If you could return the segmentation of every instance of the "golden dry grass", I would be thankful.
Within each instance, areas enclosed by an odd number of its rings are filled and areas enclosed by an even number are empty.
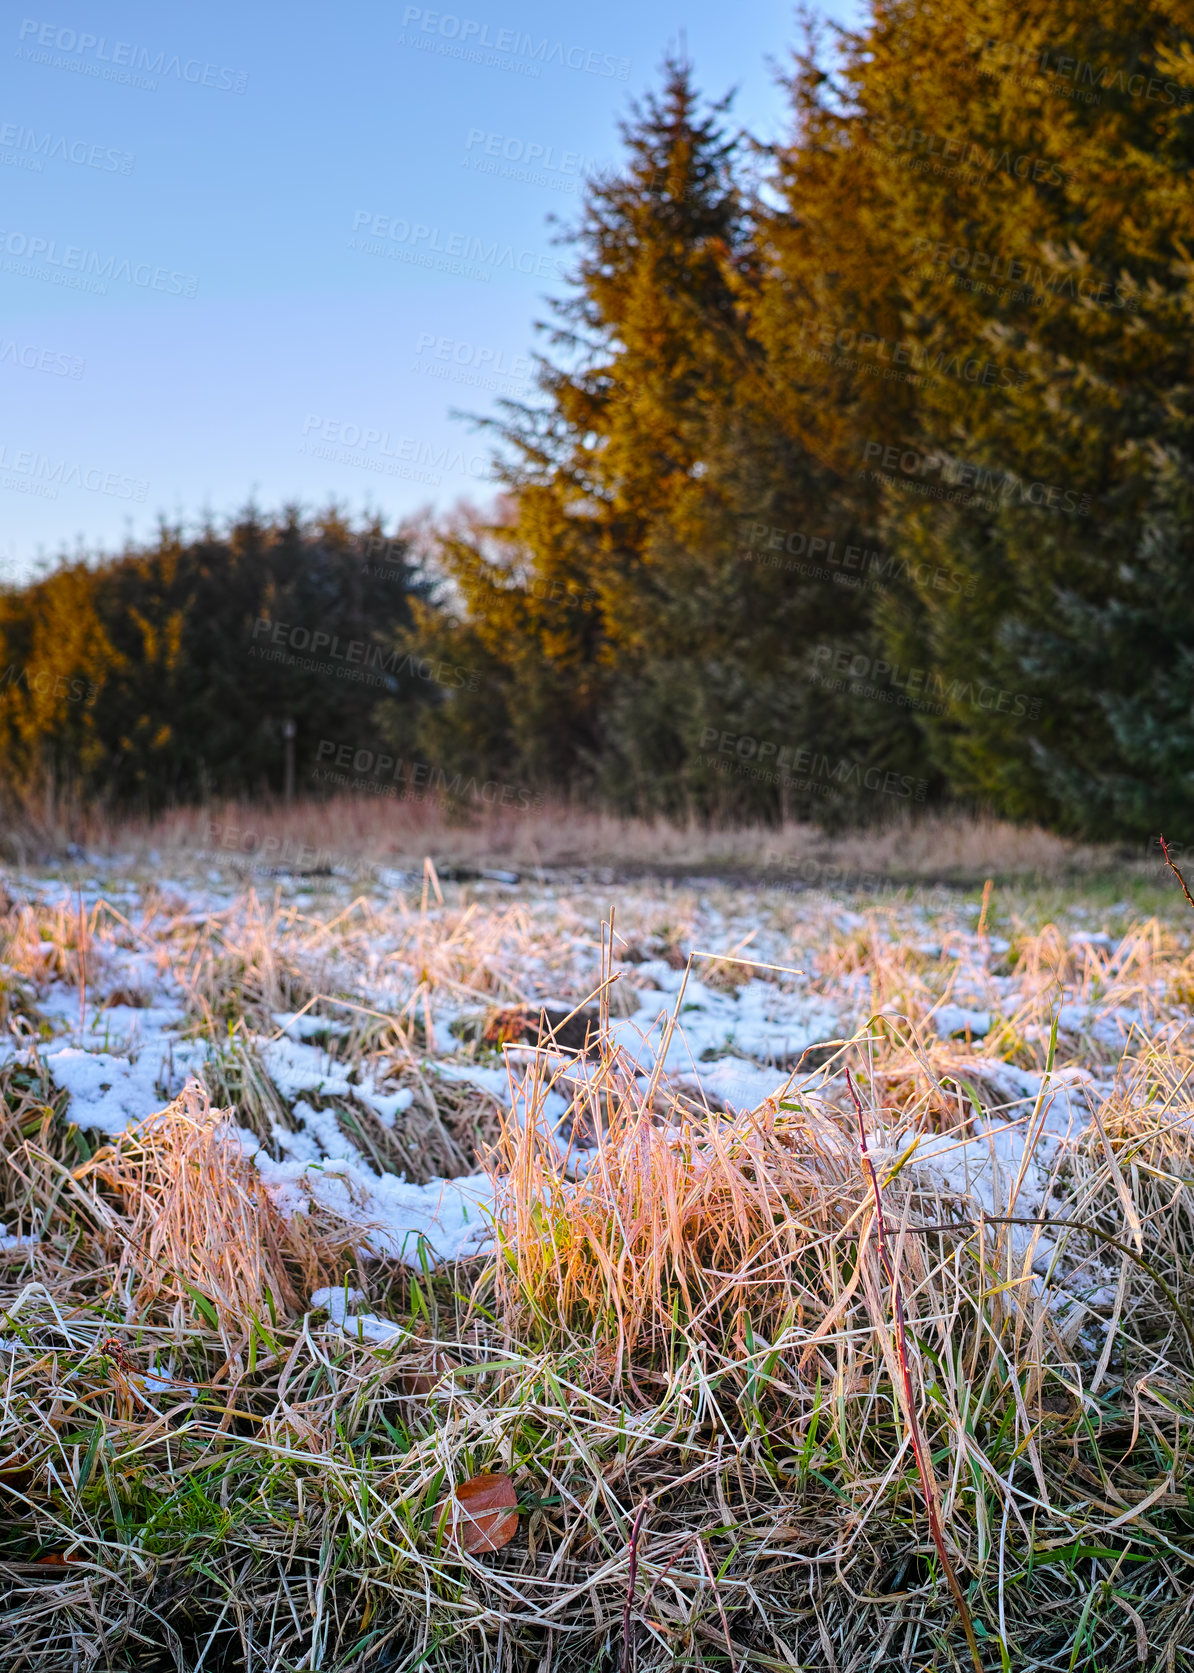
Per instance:
[[[227,1352],[234,1355],[254,1322],[294,1314],[343,1253],[327,1232],[313,1233],[309,1215],[283,1216],[264,1188],[259,1174],[237,1140],[230,1110],[214,1110],[205,1089],[191,1082],[176,1101],[101,1149],[73,1173],[74,1193],[110,1240],[111,1294],[137,1320],[166,1321],[181,1333],[202,1295],[214,1310]]]
[[[211,1637],[249,1667],[245,1621],[278,1665],[345,1665],[371,1643],[445,1667],[484,1666],[498,1621],[516,1666],[616,1667],[633,1523],[642,1504],[631,1611],[634,1666],[721,1665],[728,1638],[739,1665],[845,1666],[857,1654],[893,1667],[905,1643],[948,1660],[957,1625],[934,1570],[899,1387],[890,1293],[878,1265],[867,1185],[846,1128],[824,1112],[768,1112],[731,1130],[712,1118],[676,1140],[635,1110],[576,1188],[520,1132],[506,1137],[523,1177],[511,1175],[496,1284],[506,1327],[485,1323],[494,1274],[474,1269],[466,1286],[412,1280],[413,1305],[390,1283],[383,1310],[400,1325],[390,1349],[358,1347],[285,1305],[262,1309],[236,1354],[200,1305],[161,1312],[161,1261],[242,1323],[288,1265],[274,1220],[260,1215],[261,1248],[246,1251],[242,1226],[203,1263],[138,1215],[186,1187],[189,1204],[170,1232],[215,1226],[241,1163],[185,1108],[147,1125],[121,1152],[74,1170],[78,1183],[132,1189],[146,1305],[116,1308],[102,1214],[92,1239],[61,1195],[50,1214],[77,1238],[72,1287],[26,1282],[7,1307],[11,1365],[0,1476],[33,1538],[11,1578],[7,1627],[26,1667],[101,1666],[97,1622],[107,1651],[175,1647],[188,1668]],[[1096,1667],[1137,1666],[1138,1621],[1158,1666],[1181,1665],[1191,1642],[1185,1516],[1192,1359],[1157,1281],[1124,1258],[1112,1387],[1104,1386],[1078,1316],[1046,1308],[1006,1230],[982,1224],[884,1157],[879,1171],[908,1314],[918,1419],[932,1447],[944,1530],[988,1651],[1061,1667],[1075,1651]],[[1072,1220],[1124,1229],[1124,1192],[1161,1278],[1190,1280],[1189,1145],[1158,1112],[1121,1121],[1075,1154]],[[434,1515],[444,1487],[487,1467],[514,1474],[523,1532],[501,1556],[463,1559],[437,1542]],[[1069,1278],[1104,1247],[1080,1230],[1068,1233]]]

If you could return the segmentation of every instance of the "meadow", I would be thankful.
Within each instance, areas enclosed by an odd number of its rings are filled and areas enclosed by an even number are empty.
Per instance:
[[[661,1673],[665,1669],[1157,1669],[1194,1668],[1194,1515],[1188,1452],[1194,1415],[1194,913],[1165,865],[1008,827],[951,821],[835,839],[802,827],[718,833],[555,814],[469,826],[348,801],[321,809],[175,814],[152,825],[13,833],[0,896],[0,1379],[2,1666],[37,1673],[268,1673],[304,1669]]]

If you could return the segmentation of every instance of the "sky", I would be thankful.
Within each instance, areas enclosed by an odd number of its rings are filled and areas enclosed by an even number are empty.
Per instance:
[[[490,496],[489,440],[458,413],[493,414],[500,396],[525,397],[549,296],[564,294],[568,249],[554,243],[550,215],[576,220],[585,173],[618,163],[618,123],[633,100],[657,85],[663,52],[683,45],[710,97],[738,88],[733,117],[763,139],[782,136],[788,117],[776,74],[796,36],[792,9],[773,0],[615,0],[601,8],[538,0],[466,0],[457,12],[366,0],[341,4],[158,6],[81,1],[23,12],[18,3],[0,25],[0,582],[18,581],[65,552],[112,550],[153,533],[160,518],[192,526],[205,512],[224,517],[252,500],[267,511],[289,503],[381,512],[391,526],[421,509]],[[854,0],[833,0],[830,16],[851,17]]]

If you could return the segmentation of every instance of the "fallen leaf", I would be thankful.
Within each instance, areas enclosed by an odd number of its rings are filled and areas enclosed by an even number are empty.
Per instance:
[[[407,1371],[399,1375],[398,1384],[401,1393],[411,1397],[425,1397],[431,1393],[439,1381],[446,1373],[458,1368],[458,1362],[449,1356],[437,1352],[433,1357],[428,1371]]]
[[[22,1496],[28,1494],[32,1488],[34,1480],[33,1469],[18,1456],[5,1461],[0,1467],[0,1490]]]
[[[513,1538],[518,1528],[517,1497],[510,1476],[481,1473],[458,1485],[452,1498],[441,1501],[440,1528],[450,1516],[447,1538],[470,1555],[499,1550]]]

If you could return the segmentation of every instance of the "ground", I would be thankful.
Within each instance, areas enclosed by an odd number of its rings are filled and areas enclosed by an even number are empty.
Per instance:
[[[1189,1008],[1194,995],[1194,918],[1174,878],[1152,865],[895,885],[889,852],[824,890],[786,866],[667,876],[482,859],[358,864],[228,854],[212,842],[160,852],[113,845],[5,870],[0,927],[0,1074],[5,1130],[0,1456],[9,1666],[35,1669],[578,1668],[1194,1667],[1194,1504],[1186,1485],[1194,1364]],[[458,1489],[483,1474],[513,1497],[499,1550],[467,1523]]]

